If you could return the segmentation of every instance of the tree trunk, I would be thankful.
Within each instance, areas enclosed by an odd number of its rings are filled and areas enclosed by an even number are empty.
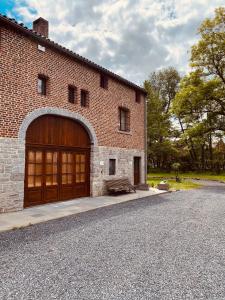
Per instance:
[[[202,144],[201,147],[201,168],[203,172],[205,169],[205,144]]]
[[[189,142],[186,138],[185,141],[185,142],[188,147],[190,155],[191,163],[193,168],[193,164],[194,166],[197,160],[197,157],[195,151],[192,141],[190,139],[190,145]],[[182,122],[180,118],[178,118],[179,123],[181,128],[181,130],[184,135],[185,131],[186,130],[184,130]]]
[[[212,139],[212,134],[210,131],[209,136],[209,150],[210,164],[210,169],[213,170],[213,154]]]

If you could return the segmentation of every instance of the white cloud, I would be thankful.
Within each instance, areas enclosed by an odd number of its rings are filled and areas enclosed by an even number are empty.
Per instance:
[[[131,0],[38,0],[17,0],[15,6],[15,12],[25,22],[31,22],[36,18],[41,16],[49,20],[50,26],[50,37],[54,40],[61,44],[115,72],[139,84],[148,77],[149,73],[157,69],[172,65],[176,67],[180,72],[184,72],[188,70],[188,51],[197,38],[197,29],[204,18],[213,16],[215,8],[224,4],[224,0]]]

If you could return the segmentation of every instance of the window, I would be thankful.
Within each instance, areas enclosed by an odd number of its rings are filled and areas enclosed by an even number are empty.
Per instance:
[[[108,77],[106,75],[102,74],[100,76],[100,87],[105,88],[103,89],[108,89]]]
[[[77,91],[76,87],[69,85],[68,88],[68,101],[71,103],[75,103],[76,99],[76,91]]]
[[[42,75],[38,75],[38,93],[42,95],[46,95],[47,93],[47,79],[46,77]]]
[[[74,153],[65,151],[66,152],[62,152],[62,159],[61,157],[62,165],[62,183],[63,185],[68,184],[73,184],[73,154]]]
[[[38,187],[42,186],[42,172],[43,156],[41,151],[35,150],[29,150],[28,154],[27,165],[27,170],[28,178],[27,176],[28,183],[28,187]]]
[[[109,175],[115,175],[116,173],[116,159],[109,159]]]
[[[58,185],[58,179],[57,181],[58,173],[58,152],[56,151],[51,151],[51,150],[46,152],[45,161],[45,174],[46,186],[54,186]]]
[[[76,183],[84,183],[86,179],[86,175],[85,162],[85,154],[81,154],[83,153],[79,154],[75,154],[75,160],[76,168],[75,166],[76,174]]]
[[[124,131],[130,131],[130,111],[126,108],[121,108],[120,106],[119,111],[120,125],[119,130]]]
[[[89,105],[89,95],[88,91],[82,90],[81,91],[81,106],[84,107],[88,107]]]
[[[141,93],[138,91],[136,91],[135,96],[135,101],[138,103],[142,102],[141,101]]]

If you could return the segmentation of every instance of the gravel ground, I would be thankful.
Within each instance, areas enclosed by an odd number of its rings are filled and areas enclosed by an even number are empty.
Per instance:
[[[0,234],[0,300],[11,299],[25,300],[42,299],[46,300],[57,299],[89,300],[102,299],[123,300],[160,299],[225,299],[225,185],[207,182],[211,185],[200,189],[156,196],[117,205],[33,226],[23,229],[6,233]]]

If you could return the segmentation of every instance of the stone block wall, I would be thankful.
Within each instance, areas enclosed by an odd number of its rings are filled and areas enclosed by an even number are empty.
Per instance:
[[[91,159],[91,181],[92,195],[97,196],[104,195],[106,192],[104,181],[105,180],[122,177],[128,177],[133,184],[133,158],[136,156],[141,158],[141,183],[145,183],[145,166],[144,168],[145,160],[145,156],[144,152],[137,149],[129,149],[114,147],[109,147],[100,146],[92,148]],[[116,159],[116,175],[109,175],[109,159]]]
[[[14,138],[0,138],[0,212],[6,212],[19,210],[23,209],[24,187],[24,173],[25,151],[25,147],[24,142],[18,139]]]
[[[15,138],[0,138],[0,213],[14,211],[22,210],[24,205],[24,188],[25,166],[25,145],[23,140]],[[137,156],[141,157],[141,182],[144,182],[145,178],[144,169],[144,152],[137,149],[129,149],[113,147],[93,146],[91,153],[91,196],[100,196],[106,194],[104,180],[121,177],[128,177],[133,184],[133,157]],[[109,159],[111,158],[116,159],[116,175],[109,175]]]

